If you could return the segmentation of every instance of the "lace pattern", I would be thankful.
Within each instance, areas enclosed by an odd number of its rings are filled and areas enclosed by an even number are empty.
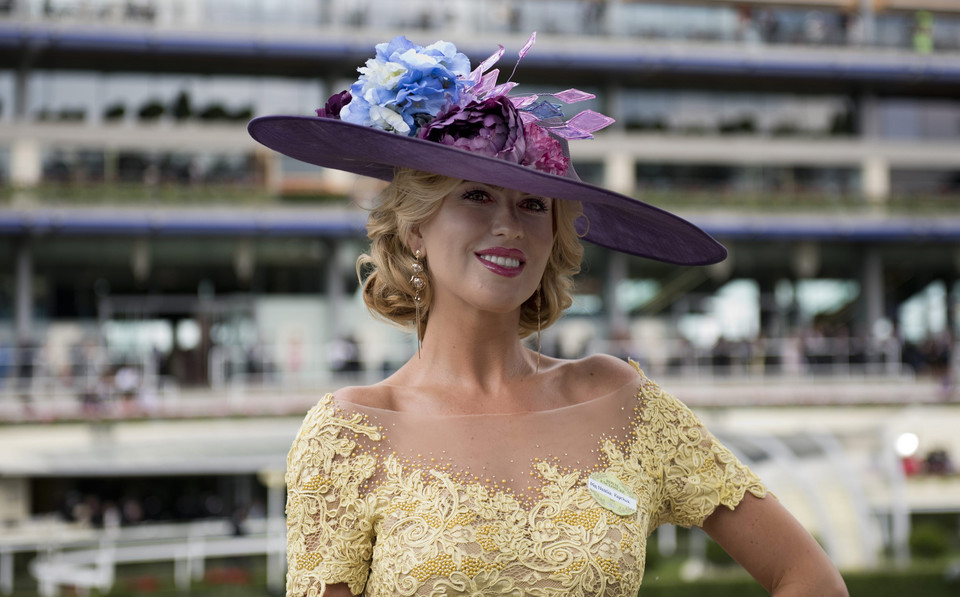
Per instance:
[[[355,595],[536,595],[636,595],[642,580],[647,537],[659,524],[701,525],[717,506],[735,507],[748,491],[760,498],[767,493],[759,479],[710,434],[690,410],[637,371],[639,380],[624,391],[568,408],[519,416],[488,415],[423,417],[338,403],[329,393],[308,413],[288,456],[287,485],[288,562],[287,595],[320,596],[327,584],[346,582]],[[623,517],[601,507],[585,488],[587,476],[599,471],[615,474],[637,497],[637,511]]]

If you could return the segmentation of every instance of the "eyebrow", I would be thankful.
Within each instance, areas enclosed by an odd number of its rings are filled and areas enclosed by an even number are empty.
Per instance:
[[[510,190],[522,193],[521,198],[536,198],[546,200],[554,201],[553,197],[528,192],[517,189],[512,189],[489,183],[464,180],[463,184],[468,186],[481,187],[487,190],[499,191]]]

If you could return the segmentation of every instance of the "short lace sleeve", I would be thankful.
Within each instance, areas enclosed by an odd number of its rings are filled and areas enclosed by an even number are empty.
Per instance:
[[[649,453],[655,460],[661,482],[658,509],[651,518],[651,530],[664,522],[686,527],[700,526],[720,504],[733,510],[741,501],[747,491],[762,499],[768,491],[758,477],[708,431],[697,416],[685,405],[646,378],[641,387],[643,406],[641,410],[641,424],[649,443],[656,447]]]
[[[373,545],[373,496],[365,490],[365,485],[373,475],[376,468],[375,451],[367,448],[379,439],[379,430],[366,424],[359,415],[342,416],[329,393],[307,414],[288,455],[286,478],[287,488],[287,551],[288,557],[287,596],[322,596],[327,584],[347,583],[353,595],[362,593],[369,571]]]

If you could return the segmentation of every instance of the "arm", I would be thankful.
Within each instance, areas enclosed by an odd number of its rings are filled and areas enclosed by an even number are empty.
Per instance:
[[[772,495],[759,499],[748,493],[734,510],[719,506],[705,521],[702,528],[774,596],[848,596],[847,589],[839,573],[827,555],[813,538],[785,508]]]

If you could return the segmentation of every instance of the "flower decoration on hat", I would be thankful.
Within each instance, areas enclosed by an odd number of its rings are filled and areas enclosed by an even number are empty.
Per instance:
[[[360,77],[347,91],[336,94],[316,114],[450,146],[561,176],[568,172],[569,162],[558,139],[590,139],[593,133],[611,124],[613,119],[591,110],[585,110],[566,120],[561,107],[551,99],[570,104],[594,98],[592,94],[573,89],[553,94],[508,96],[517,83],[509,81],[498,85],[499,70],[490,68],[504,55],[504,46],[471,71],[469,59],[451,43],[440,41],[425,47],[414,44],[401,35],[388,42],[376,45],[376,56],[359,69]],[[519,59],[523,58],[536,41],[534,32],[520,51]]]

